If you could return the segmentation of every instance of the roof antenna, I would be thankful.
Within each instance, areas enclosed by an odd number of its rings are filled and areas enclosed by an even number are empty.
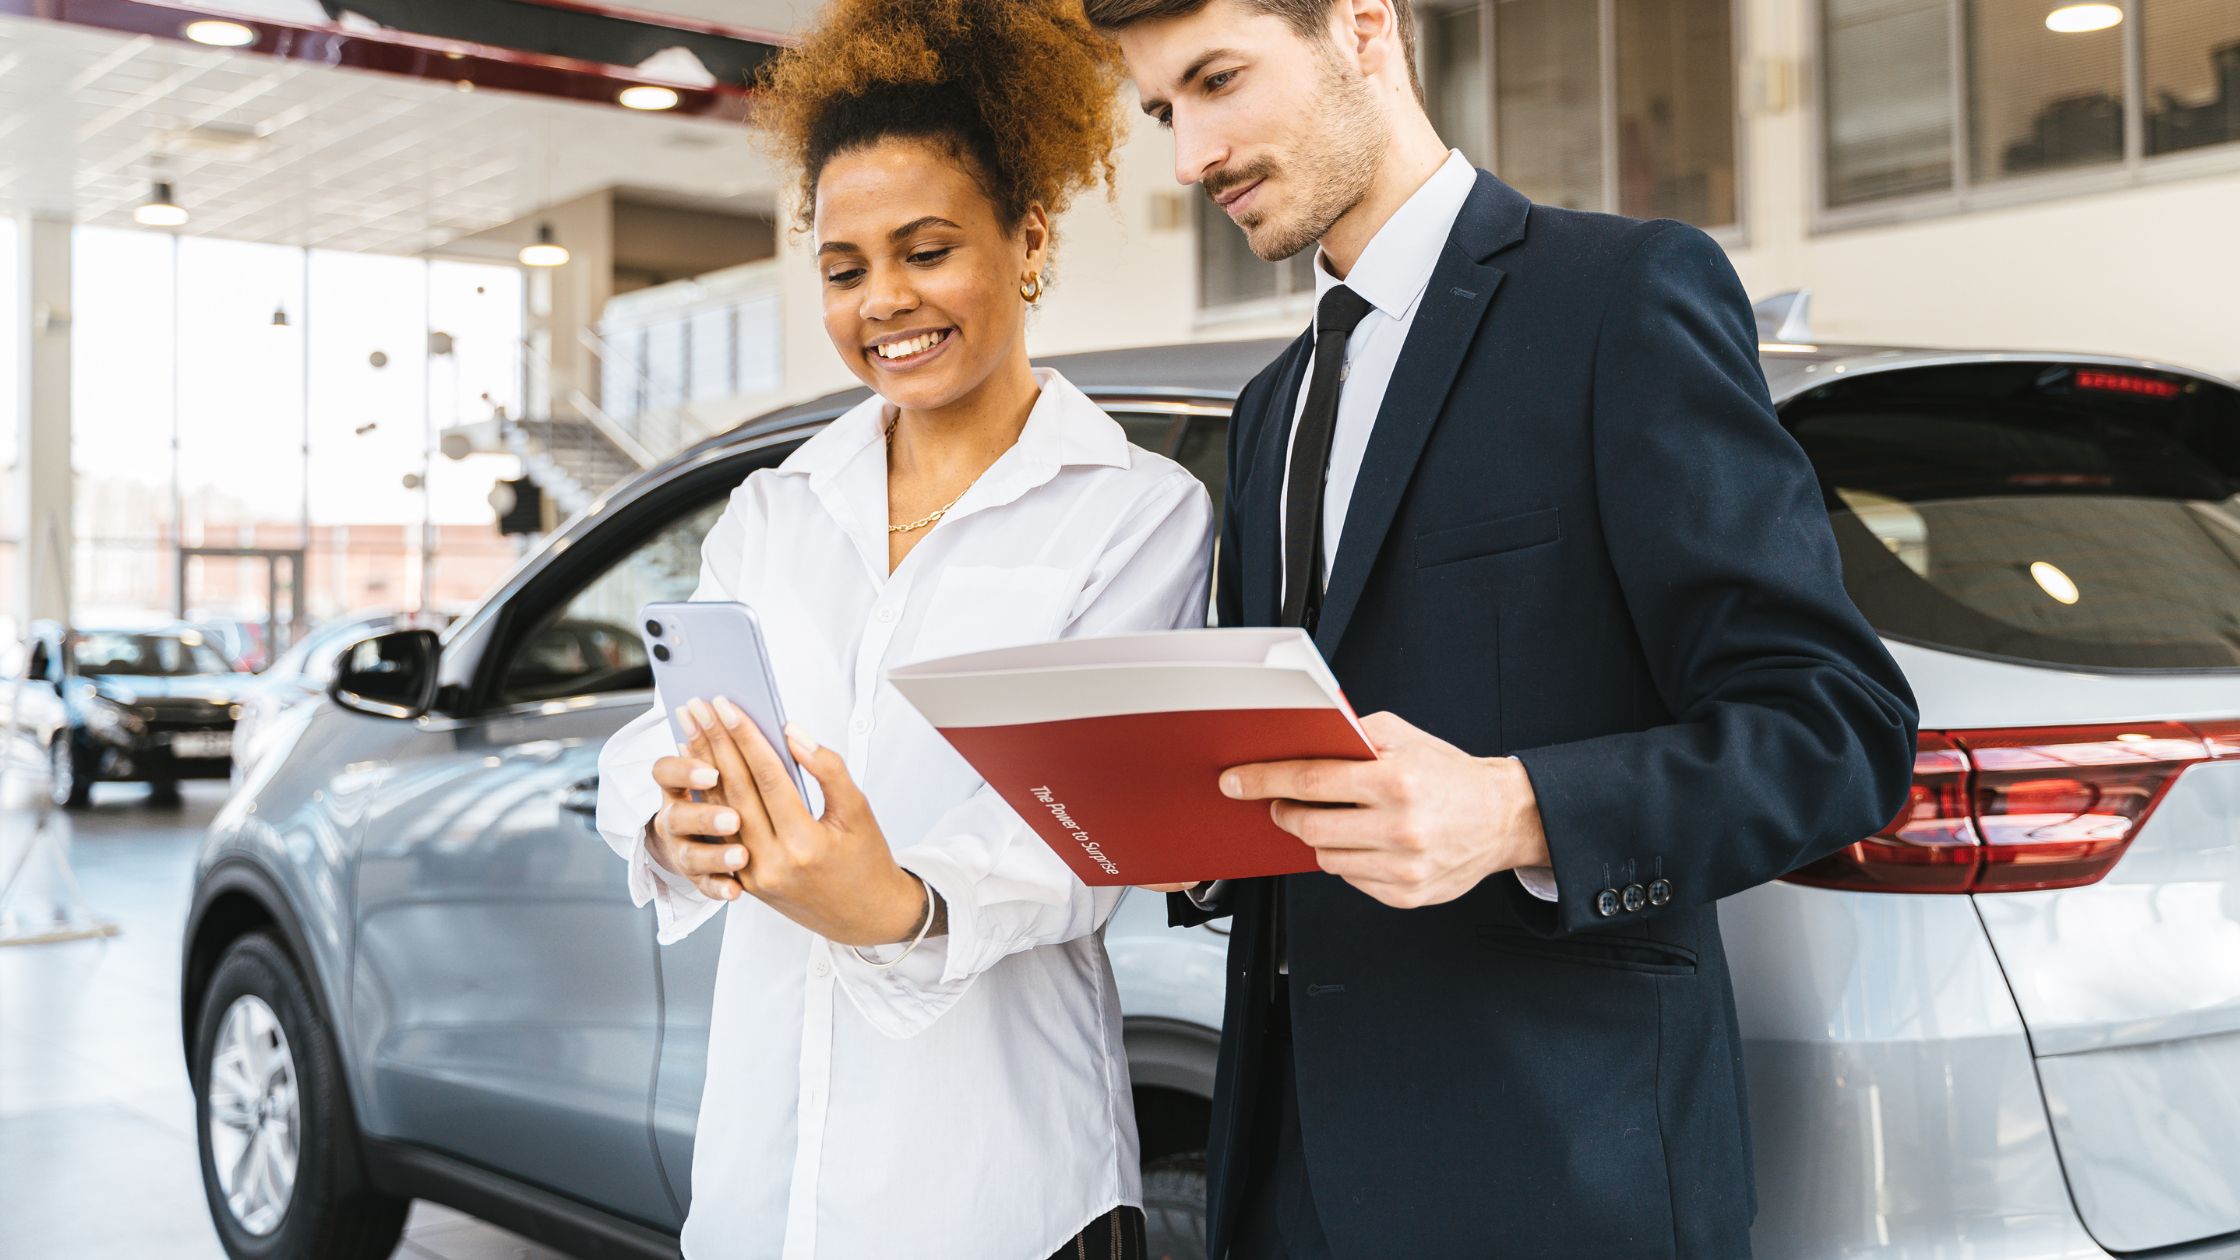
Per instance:
[[[1794,289],[1759,300],[1753,307],[1759,338],[1764,341],[1795,344],[1809,343],[1815,340],[1809,321],[1810,289]]]

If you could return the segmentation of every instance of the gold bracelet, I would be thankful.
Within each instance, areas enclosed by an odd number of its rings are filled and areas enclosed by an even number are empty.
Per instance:
[[[926,905],[924,919],[916,934],[900,954],[893,959],[882,962],[866,956],[861,948],[852,945],[848,947],[861,962],[875,969],[889,969],[903,961],[926,938],[935,917],[935,895],[924,878],[906,870],[913,878],[917,879],[925,893]]]

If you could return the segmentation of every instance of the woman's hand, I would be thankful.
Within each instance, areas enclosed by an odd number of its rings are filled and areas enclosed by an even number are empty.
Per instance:
[[[929,891],[897,864],[870,807],[838,754],[817,745],[793,726],[785,733],[796,761],[819,782],[825,802],[822,817],[812,816],[778,754],[739,708],[720,696],[711,707],[697,700],[688,706],[698,731],[688,749],[692,760],[712,764],[725,791],[725,803],[735,813],[746,860],[736,872],[737,885],[809,930],[841,945],[871,946],[910,941],[924,920]]]
[[[701,756],[669,756],[657,760],[651,773],[663,792],[663,802],[648,825],[646,839],[648,855],[659,865],[690,880],[702,894],[716,900],[737,900],[743,890],[735,874],[747,861],[747,851],[739,841],[740,817],[724,798],[719,771]],[[680,715],[680,724],[691,730],[694,720],[688,712]],[[705,799],[694,800],[695,790]]]

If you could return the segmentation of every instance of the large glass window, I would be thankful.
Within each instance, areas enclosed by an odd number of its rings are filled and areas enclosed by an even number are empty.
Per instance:
[[[1428,112],[1444,141],[1540,203],[1650,217],[1674,217],[1708,228],[1732,227],[1739,219],[1733,0],[1428,0],[1417,5],[1418,58]],[[1197,214],[1201,306],[1219,307],[1312,291],[1311,249],[1278,268],[1259,262],[1220,211],[1201,201]]]
[[[15,322],[19,301],[18,241],[16,221],[0,216],[0,494],[12,496],[16,462],[19,457],[19,383],[22,379],[17,353],[21,332]],[[18,606],[19,579],[16,536],[20,508],[12,503],[0,502],[0,654],[22,634],[22,611]]]
[[[2107,4],[2074,4],[2053,0],[1819,0],[1822,33],[1823,203],[1840,209],[1903,196],[1964,203],[1971,188],[1989,188],[2069,173],[2098,173],[2084,187],[2102,187],[2108,174],[2147,178],[2146,165],[2161,156],[2240,142],[2240,4],[2232,0],[2124,0]],[[1950,66],[1961,66],[1960,91],[1951,91]]]
[[[1620,212],[1637,218],[1671,217],[1706,226],[1736,222],[1734,67],[1731,0],[1618,0],[1616,7],[1616,121]]]
[[[460,610],[517,561],[517,543],[499,534],[488,496],[498,479],[519,475],[516,457],[480,453],[455,462],[435,452],[441,428],[519,409],[523,284],[515,267],[339,253],[88,227],[75,233],[73,460],[77,475],[77,611],[91,621],[184,613],[245,637],[245,652],[260,660],[309,627],[290,623],[299,603],[311,623],[363,608]]]
[[[2232,0],[2144,0],[2142,19],[2146,153],[2159,154],[2240,141],[2240,4]]]
[[[2123,33],[2118,26],[2079,31],[2052,29],[2045,0],[1970,0],[1968,16],[1972,176],[1985,181],[2121,161],[2124,143]]]
[[[1484,14],[1478,5],[1468,4],[1451,8],[1419,8],[1418,13],[1419,33],[1425,64],[1422,75],[1429,118],[1447,143],[1480,167],[1490,164],[1487,72],[1483,54]]]
[[[181,239],[152,232],[82,227],[73,230],[72,420],[71,433],[76,532],[73,600],[76,616],[88,622],[166,614],[176,608],[174,424],[177,413],[174,266]]]
[[[1221,307],[1314,291],[1312,269],[1315,250],[1311,246],[1285,261],[1272,265],[1262,261],[1251,250],[1241,229],[1196,188],[1186,191],[1193,199],[1198,252],[1200,307]]]
[[[1495,115],[1501,177],[1540,202],[1578,209],[1600,208],[1604,201],[1599,5],[1578,0],[1502,0],[1495,6],[1498,101]]]
[[[18,266],[18,226],[13,218],[0,216],[0,474],[13,467],[18,457],[19,409],[21,369],[17,356],[22,332],[17,323],[21,277]],[[0,540],[9,537],[14,524],[0,512]]]
[[[1827,203],[1836,205],[1946,190],[1953,184],[1954,123],[1951,84],[1951,22],[1946,0],[1827,0],[1823,44],[1826,107],[1823,113]]]

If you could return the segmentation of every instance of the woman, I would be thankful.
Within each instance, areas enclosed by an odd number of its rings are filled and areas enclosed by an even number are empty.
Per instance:
[[[766,79],[761,118],[801,177],[803,226],[813,233],[831,343],[875,396],[739,487],[705,542],[698,599],[744,601],[759,615],[789,720],[788,743],[816,787],[805,805],[784,781],[775,753],[725,699],[687,705],[696,735],[680,757],[656,710],[620,731],[603,751],[599,828],[629,863],[633,898],[653,902],[665,944],[726,911],[683,1250],[690,1258],[942,1256],[986,1260],[1140,1254],[1142,1231],[1135,1131],[1112,976],[1099,934],[1118,893],[1085,888],[883,679],[885,669],[914,659],[1038,640],[1201,624],[1207,583],[1211,509],[1202,487],[1175,463],[1130,447],[1118,425],[1056,373],[1029,367],[1024,327],[1044,287],[1053,219],[1076,191],[1109,178],[1119,111],[1116,64],[1068,0],[838,0]]]

